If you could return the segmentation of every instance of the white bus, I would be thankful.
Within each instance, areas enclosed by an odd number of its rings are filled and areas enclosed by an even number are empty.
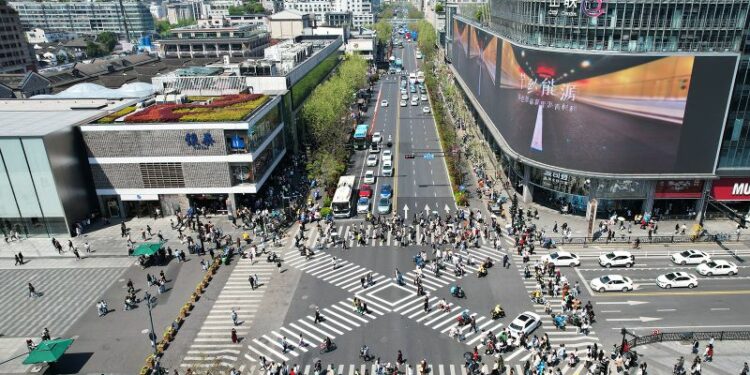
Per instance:
[[[353,204],[355,176],[351,175],[340,177],[332,202],[331,207],[334,217],[341,218],[347,218],[352,215],[354,203]]]
[[[416,77],[417,82],[421,83],[420,84],[424,83],[425,79],[425,75],[423,71],[418,71]]]

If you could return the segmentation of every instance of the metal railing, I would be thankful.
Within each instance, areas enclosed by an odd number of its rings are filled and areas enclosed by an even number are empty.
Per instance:
[[[724,243],[750,241],[750,235],[744,234],[718,233],[716,234],[706,234],[698,236],[690,235],[654,235],[650,236],[626,235],[617,235],[612,238],[608,238],[606,234],[601,236],[587,237],[576,237],[550,236],[547,234],[543,237],[552,239],[557,245],[580,245],[585,246],[593,244],[598,245],[605,245],[610,244],[615,245],[632,244],[639,240],[641,245],[654,244],[679,243]]]
[[[712,338],[719,341],[728,340],[750,340],[750,331],[712,331],[696,332],[692,331],[686,332],[662,332],[656,329],[652,334],[645,336],[638,336],[628,332],[633,338],[626,340],[630,349],[642,345],[664,342],[680,341],[709,340]],[[620,346],[616,347],[619,351]]]

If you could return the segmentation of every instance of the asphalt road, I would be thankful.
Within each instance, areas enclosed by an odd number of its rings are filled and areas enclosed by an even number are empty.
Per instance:
[[[734,276],[702,276],[695,271],[695,266],[674,264],[669,258],[668,253],[679,249],[652,251],[648,254],[642,254],[636,258],[636,264],[631,268],[602,268],[597,261],[598,255],[606,251],[590,249],[577,252],[582,258],[582,265],[566,273],[572,282],[580,281],[582,286],[589,286],[591,280],[605,275],[616,274],[630,277],[636,285],[635,290],[627,293],[619,292],[597,293],[586,287],[584,298],[591,300],[595,307],[601,341],[608,347],[621,341],[619,331],[623,327],[641,336],[651,334],[655,329],[663,332],[678,331],[720,331],[745,330],[750,328],[745,313],[750,306],[747,296],[750,292],[750,265],[746,265],[750,251],[742,250],[736,255],[720,250],[708,251],[712,258],[725,260],[736,263],[739,268],[739,274]],[[662,289],[654,283],[659,275],[677,271],[687,272],[697,276],[699,284],[695,289]]]

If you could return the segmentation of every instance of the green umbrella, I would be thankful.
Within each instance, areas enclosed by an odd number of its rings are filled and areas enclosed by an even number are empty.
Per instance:
[[[47,340],[42,342],[30,352],[28,356],[22,363],[26,365],[49,362],[56,362],[61,357],[74,341],[73,339],[59,339],[55,340]]]
[[[137,256],[144,255],[149,256],[155,254],[161,247],[161,243],[142,243],[133,251],[132,256]]]

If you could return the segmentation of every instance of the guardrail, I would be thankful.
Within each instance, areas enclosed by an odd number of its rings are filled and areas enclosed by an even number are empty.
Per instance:
[[[679,243],[704,243],[713,242],[720,243],[750,241],[750,235],[722,233],[716,234],[707,234],[700,236],[676,235],[643,236],[631,235],[617,235],[612,238],[608,238],[606,234],[598,237],[575,237],[553,236],[545,235],[545,238],[551,238],[556,244],[563,245],[570,244],[587,246],[594,244],[598,245],[607,244],[614,244],[618,245],[627,244],[632,244],[638,240],[641,245],[648,244]]]
[[[703,340],[706,341],[712,338],[719,341],[730,340],[750,340],[750,331],[729,331],[679,332],[662,332],[659,330],[654,330],[651,335],[643,336],[638,336],[628,332],[634,338],[627,340],[628,347],[631,349],[638,346],[643,345],[662,342]],[[618,352],[622,346],[617,346]]]

